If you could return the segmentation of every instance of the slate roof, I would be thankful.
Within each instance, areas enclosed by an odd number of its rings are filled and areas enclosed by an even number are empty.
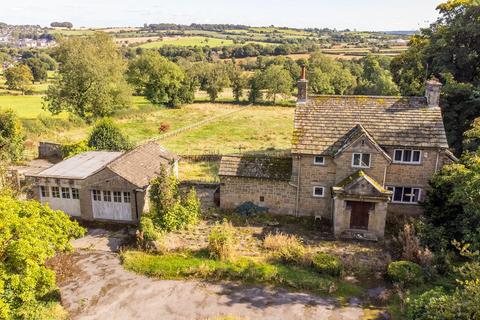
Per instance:
[[[94,151],[89,151],[74,156],[58,163],[45,170],[44,170],[37,174],[32,174],[32,176],[53,178],[76,179],[83,179],[97,172],[105,167],[109,163],[121,156],[124,153],[120,152]]]
[[[147,187],[152,178],[153,178],[159,174],[162,166],[167,166],[180,158],[155,142],[148,142],[126,153],[108,165],[107,167],[114,172],[139,188]]]
[[[292,157],[284,158],[261,156],[250,156],[222,156],[219,172],[219,176],[230,176],[252,178],[281,180],[286,181],[290,180],[292,172]]]
[[[427,107],[426,97],[388,97],[366,96],[312,96],[307,103],[298,105],[295,112],[295,119],[292,146],[292,154],[318,154],[333,155],[345,144],[345,135],[358,124],[362,125],[380,146],[423,147],[435,147],[448,148],[440,107]]]

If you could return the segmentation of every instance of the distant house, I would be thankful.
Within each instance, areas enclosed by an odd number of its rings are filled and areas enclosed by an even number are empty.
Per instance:
[[[72,216],[87,220],[100,220],[130,222],[136,222],[143,211],[148,210],[147,191],[150,181],[159,174],[162,166],[178,176],[178,162],[179,158],[156,143],[150,142],[126,153],[118,152],[93,151],[82,153],[58,163],[49,168],[38,173],[25,176],[32,182],[34,198],[56,210],[61,210]]]
[[[283,159],[263,157],[239,156],[223,157],[220,166],[220,202],[222,208],[233,208],[247,201],[269,208],[271,212],[323,218],[332,221],[334,234],[339,237],[362,237],[374,239],[383,237],[387,215],[417,215],[423,213],[420,204],[424,199],[429,188],[428,180],[446,163],[455,159],[449,150],[439,104],[441,84],[434,80],[427,82],[426,97],[331,96],[317,96],[307,97],[307,81],[304,75],[299,83],[299,97],[295,113],[294,128],[291,156]]]

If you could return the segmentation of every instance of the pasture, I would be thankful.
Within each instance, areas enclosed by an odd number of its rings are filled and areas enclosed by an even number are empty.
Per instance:
[[[212,47],[225,46],[233,45],[235,43],[231,40],[213,38],[198,36],[189,36],[187,37],[166,37],[160,41],[154,41],[145,43],[140,45],[139,47],[144,48],[157,48],[168,45],[181,46],[208,46]]]

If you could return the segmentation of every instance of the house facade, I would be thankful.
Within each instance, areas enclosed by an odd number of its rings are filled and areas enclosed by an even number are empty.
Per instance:
[[[295,114],[291,156],[284,159],[232,156],[223,158],[220,165],[221,191],[221,208],[233,208],[247,201],[269,208],[271,212],[301,216],[311,216],[332,221],[334,234],[339,237],[359,237],[375,239],[383,238],[387,215],[417,215],[422,213],[421,203],[425,198],[429,180],[443,165],[454,160],[448,146],[439,103],[441,85],[437,80],[428,81],[425,97],[332,96],[307,96],[307,82],[304,72],[299,84],[299,96]]]
[[[178,157],[154,142],[150,142],[125,153],[121,152],[89,151],[75,156],[58,163],[53,166],[34,175],[26,176],[32,186],[33,198],[44,204],[48,204],[52,209],[61,210],[73,217],[89,221],[95,220],[136,223],[142,212],[148,210],[147,194],[150,181],[159,174],[162,167],[178,175]]]

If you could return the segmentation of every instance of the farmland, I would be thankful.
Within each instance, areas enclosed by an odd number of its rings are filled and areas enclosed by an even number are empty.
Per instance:
[[[231,40],[204,37],[196,36],[188,36],[186,37],[167,37],[160,41],[155,41],[149,42],[139,45],[139,47],[144,48],[158,48],[166,45],[183,46],[209,46],[213,47],[233,45],[235,43]]]

